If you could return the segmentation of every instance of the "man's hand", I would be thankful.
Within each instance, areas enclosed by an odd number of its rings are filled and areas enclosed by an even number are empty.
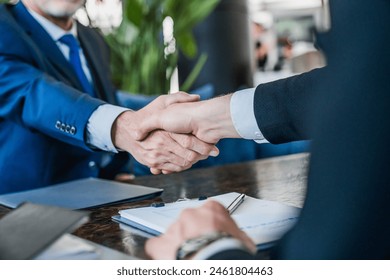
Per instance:
[[[182,93],[173,95],[159,97],[143,109],[137,112],[127,111],[121,114],[115,121],[112,128],[112,137],[114,145],[118,148],[129,152],[141,163],[150,167],[153,174],[177,172],[190,168],[195,163],[210,156],[217,156],[219,152],[214,144],[204,143],[192,135],[176,134],[160,130],[155,130],[141,141],[134,140],[134,131],[138,131],[144,119],[154,115],[158,116],[161,111],[168,106],[176,102],[188,102],[197,101],[200,97]]]
[[[215,201],[209,200],[202,206],[198,208],[187,209],[182,212],[178,220],[168,228],[165,234],[148,240],[145,245],[145,252],[153,259],[175,259],[177,250],[184,241],[193,238],[212,232],[218,231],[227,233],[239,240],[252,252],[256,252],[256,247],[252,240],[242,231],[240,230],[223,205]]]
[[[160,129],[171,132],[192,134],[202,141],[209,143],[216,143],[222,138],[239,138],[240,136],[235,129],[231,119],[230,110],[230,103],[231,95],[224,96],[205,101],[187,103],[175,103],[171,102],[168,106],[156,108],[160,112],[157,114],[147,114],[146,118],[142,119],[138,129],[133,130],[134,138],[140,140],[147,136],[148,133],[156,129]],[[177,93],[171,96],[180,95],[185,93]]]

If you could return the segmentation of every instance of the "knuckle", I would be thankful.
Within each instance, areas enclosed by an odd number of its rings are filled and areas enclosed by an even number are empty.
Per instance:
[[[157,151],[152,151],[148,153],[149,161],[149,166],[152,167],[156,167],[160,164],[161,160],[161,153],[160,153]]]
[[[160,165],[156,162],[151,162],[147,165],[154,170],[157,170],[159,166]]]
[[[211,200],[209,202],[208,200],[207,207],[213,212],[218,213],[222,212],[226,212],[226,211],[225,207],[221,204],[215,201]]]
[[[174,165],[178,168],[182,166],[188,165],[189,163],[183,158],[173,153],[172,152],[168,158],[168,161],[173,165]]]
[[[195,152],[191,151],[188,151],[186,157],[186,162],[185,162],[186,164],[184,165],[187,165],[198,160],[198,156]]]
[[[179,166],[177,167],[181,169],[180,170],[180,171],[184,169],[186,169],[186,167],[191,165],[191,162],[187,161],[188,160],[184,160],[180,165],[180,168]]]
[[[188,148],[187,149],[192,147],[193,145],[193,141],[192,137],[191,137],[187,135],[183,135],[182,139],[181,140],[181,144],[184,148]]]
[[[153,145],[155,149],[159,148],[164,147],[165,143],[164,136],[163,138],[161,134],[157,134],[153,135],[155,136],[154,138]]]

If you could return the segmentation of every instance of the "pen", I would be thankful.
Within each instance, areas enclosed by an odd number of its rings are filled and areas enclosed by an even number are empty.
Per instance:
[[[228,209],[230,215],[239,207],[244,200],[245,196],[245,194],[241,194],[235,198],[227,208],[227,211]]]
[[[153,207],[161,207],[165,206],[165,203],[163,202],[155,202],[150,205]]]

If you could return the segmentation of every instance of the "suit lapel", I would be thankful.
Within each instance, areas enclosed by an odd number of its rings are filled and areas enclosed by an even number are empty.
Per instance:
[[[56,70],[60,72],[72,85],[81,90],[82,87],[70,64],[66,59],[56,44],[46,31],[42,28],[40,24],[32,17],[23,4],[20,2],[14,7],[13,11],[15,18],[19,24],[26,32],[50,62],[54,66]]]
[[[106,74],[103,70],[101,64],[101,57],[99,57],[99,52],[95,49],[99,46],[96,46],[96,39],[93,38],[91,32],[88,32],[85,27],[77,22],[78,38],[82,47],[85,56],[88,62],[89,66],[94,82],[95,86],[95,90],[98,97],[102,99],[107,100],[108,97],[106,93],[107,89],[104,83],[107,79]]]
[[[104,77],[100,71],[101,67],[100,66],[98,53],[95,48],[98,47],[94,42],[93,38],[89,38],[89,34],[84,29],[77,21],[77,36],[79,40],[85,56],[87,60],[89,69],[90,69],[93,80],[95,87],[95,91],[98,97],[104,99],[104,92],[102,92],[102,85],[99,85],[99,81],[103,81]]]

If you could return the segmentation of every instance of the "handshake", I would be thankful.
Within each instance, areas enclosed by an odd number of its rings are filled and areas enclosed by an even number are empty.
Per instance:
[[[129,152],[141,163],[149,167],[153,174],[178,172],[189,168],[199,160],[205,159],[209,156],[217,156],[220,150],[215,146],[221,138],[240,138],[233,125],[230,114],[230,104],[231,94],[205,101],[199,101],[199,96],[180,92],[171,95],[160,96],[147,106],[138,111],[126,111],[117,118],[113,125],[111,133],[114,145],[118,148]]]

